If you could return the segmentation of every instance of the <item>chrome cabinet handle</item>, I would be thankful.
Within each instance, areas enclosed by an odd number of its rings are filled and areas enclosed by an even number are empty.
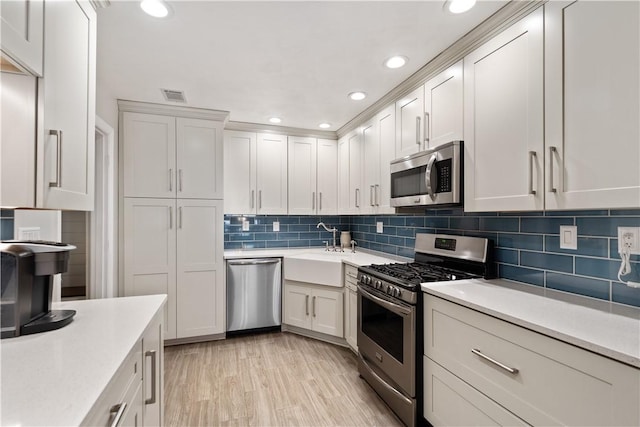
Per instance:
[[[183,184],[182,185],[183,179],[183,171],[184,170],[180,169],[178,171],[178,191],[181,192],[182,192]]]
[[[322,192],[319,192],[319,209],[321,212],[322,208]]]
[[[430,114],[427,112],[425,112],[425,125],[424,134],[425,148],[428,147],[428,144],[430,141],[429,135],[430,131],[430,122],[429,124]]]
[[[309,299],[309,295],[305,295],[305,302],[306,314],[308,317],[309,313],[309,303],[308,305]]]
[[[356,188],[355,191],[355,207],[358,208],[360,207],[359,202],[359,195],[360,191],[359,188]]]
[[[312,192],[312,210],[315,210],[315,201],[316,197],[315,192]]]
[[[432,182],[431,175],[433,167],[437,159],[437,155],[433,154],[428,163],[425,173],[425,179],[426,189],[428,194],[433,201],[436,197],[435,191],[437,187],[437,175],[435,181],[436,183]]]
[[[375,192],[375,187],[374,185],[370,185],[370,206],[375,206],[374,197],[375,199],[374,190]]]
[[[549,162],[549,171],[550,177],[549,182],[550,188],[550,192],[556,193],[558,191],[557,190],[554,185],[554,173],[553,166],[554,158],[554,154],[557,154],[557,150],[555,146],[550,146],[549,149],[549,153],[550,157]]]
[[[514,375],[518,373],[520,371],[516,368],[512,368],[484,354],[478,349],[472,349],[471,352],[476,355],[484,359],[506,371]]]
[[[173,170],[170,168],[168,172],[169,191],[170,192],[174,191],[173,190],[172,188],[173,174]]]
[[[316,296],[313,296],[312,301],[312,316],[315,317],[316,317],[316,310],[315,308]]]
[[[379,198],[380,192],[380,186],[381,185],[377,184],[375,186],[374,196],[375,194],[375,204],[376,206],[380,206],[380,196]]]
[[[262,190],[259,190],[258,193],[258,209],[262,209]]]
[[[254,209],[255,205],[255,190],[251,190],[250,203],[250,208],[253,209]]]
[[[156,390],[157,386],[156,382],[157,360],[157,354],[156,350],[150,350],[145,353],[145,357],[151,357],[151,397],[145,400],[145,404],[154,404],[156,401]]]
[[[418,116],[416,118],[416,143],[420,148],[421,144],[420,132],[421,128],[421,118],[422,117]]]
[[[56,136],[57,153],[56,158],[56,178],[54,182],[49,182],[49,187],[53,187],[57,188],[61,187],[62,151],[61,153],[62,148],[62,144],[63,134],[62,130],[50,130],[48,135],[52,135]]]
[[[532,187],[534,187],[533,171],[535,166],[535,160],[537,156],[536,152],[534,151],[529,151],[529,194],[534,195],[536,194],[536,190]]]
[[[109,413],[113,415],[110,416],[114,419],[113,420],[110,425],[112,426],[110,427],[117,427],[119,424],[122,417],[127,406],[126,402],[122,402],[122,403],[115,405],[111,407]]]
[[[173,227],[173,208],[171,207],[169,207],[169,229],[171,230]]]
[[[183,209],[182,206],[178,208],[178,228],[181,229],[182,229],[182,213]]]

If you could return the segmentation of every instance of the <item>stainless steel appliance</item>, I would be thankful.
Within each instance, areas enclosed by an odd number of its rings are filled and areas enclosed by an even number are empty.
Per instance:
[[[463,185],[463,141],[453,141],[419,153],[392,161],[390,166],[391,178],[391,207],[408,207],[438,205],[452,206],[461,204],[463,197],[462,193]]]
[[[226,272],[227,282],[227,332],[264,328],[276,327],[281,325],[281,305],[282,271],[280,258],[264,258],[260,259],[250,259],[228,260]]]
[[[465,279],[482,277],[486,278],[493,277],[493,262],[489,258],[491,246],[488,239],[458,236],[426,234],[416,234],[415,262],[365,266],[358,269],[358,323],[357,340],[359,352],[359,371],[362,376],[406,425],[410,427],[416,426],[422,414],[423,392],[422,388],[423,310],[421,283]]]
[[[53,283],[53,275],[66,272],[68,267],[69,253],[75,246],[62,243],[38,241],[5,241],[0,244],[1,269],[0,318],[1,338],[8,338],[58,329],[70,323],[76,312],[72,310],[51,310]]]

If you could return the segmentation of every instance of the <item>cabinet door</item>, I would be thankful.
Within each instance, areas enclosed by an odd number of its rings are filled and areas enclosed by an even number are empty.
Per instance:
[[[223,150],[222,123],[208,120],[177,118],[176,123],[177,140],[176,144],[177,192],[177,198],[223,199]]]
[[[547,180],[545,201],[547,209],[624,208],[636,208],[640,206],[640,169],[637,164],[640,157],[640,73],[640,4],[636,2],[612,1],[606,2],[574,1],[545,3],[545,82],[546,166]]]
[[[341,288],[339,291],[320,289],[317,288],[312,290],[311,312],[312,320],[312,330],[322,333],[339,337],[344,337],[343,314],[344,314],[343,299],[343,292]]]
[[[542,171],[543,151],[543,9],[539,8],[498,35],[464,58],[464,68],[465,202],[465,211],[488,211],[537,210],[543,208],[543,176]]]
[[[40,194],[37,201],[38,207],[56,209],[93,210],[94,184],[96,61],[96,13],[89,1],[49,1],[45,4],[45,38],[47,42],[44,57],[46,76],[43,80],[44,106],[43,175],[39,182]]]
[[[289,325],[307,329],[311,329],[311,300],[310,289],[301,286],[289,284],[285,282],[284,288],[283,319],[283,323]]]
[[[0,37],[2,50],[14,60],[33,74],[41,77],[43,73],[43,15],[44,5],[43,1],[15,0],[2,2],[0,10],[1,26],[0,24],[1,33]]]
[[[177,338],[224,333],[224,291],[223,274],[224,270],[223,253],[223,224],[222,201],[202,200],[185,200],[179,199],[177,203],[177,288],[176,295],[177,317]]]
[[[298,215],[305,215],[316,213],[317,189],[316,176],[317,154],[317,139],[308,137],[288,137],[288,196],[289,214]]]
[[[150,199],[124,198],[124,290],[125,296],[130,296],[160,294],[167,294],[168,298],[165,308],[165,339],[172,339],[176,337],[176,201],[165,199]]]
[[[142,386],[139,382],[138,384],[132,384],[132,389],[136,391],[131,395],[129,400],[127,400],[127,406],[118,425],[124,427],[137,427],[143,425],[143,413],[142,390]]]
[[[121,151],[123,151],[124,197],[176,197],[176,133],[175,128],[176,118],[168,116],[125,112],[123,114]]]
[[[396,103],[396,158],[408,156],[424,149],[423,142],[424,97],[424,88],[421,86],[398,101]]]
[[[164,383],[164,354],[163,335],[164,323],[161,315],[157,315],[147,328],[142,340],[143,350],[143,367],[142,376],[143,384],[142,388],[143,410],[142,425],[151,427],[164,425],[163,399]]]
[[[339,141],[338,154],[339,171],[338,175],[339,197],[339,214],[359,214],[362,201],[361,186],[362,178],[361,171],[362,157],[360,139],[360,134],[356,132],[352,132]]]
[[[390,206],[390,187],[391,183],[390,176],[390,162],[395,159],[395,107],[391,105],[380,112],[377,116],[377,131],[380,148],[380,160],[378,185],[375,189],[376,213],[381,214],[394,214],[396,209]]]
[[[362,166],[363,176],[362,180],[363,198],[360,213],[365,214],[371,214],[376,212],[377,204],[377,190],[379,186],[380,172],[380,143],[376,127],[376,122],[375,118],[362,126],[362,145],[363,159],[366,159]]]
[[[256,183],[256,134],[251,132],[225,131],[224,136],[224,213],[229,214],[248,214],[255,213],[257,204]]]
[[[36,78],[24,75],[11,73],[2,73],[2,87],[0,87],[0,109],[4,125],[0,127],[1,136],[0,153],[0,206],[35,207],[35,181],[36,171],[35,167],[36,151],[35,135],[36,129]]]
[[[287,137],[283,135],[261,134],[257,134],[257,171],[256,175],[257,183],[257,214],[288,214],[287,197]]]
[[[317,213],[320,215],[334,215],[338,214],[338,161],[337,140],[318,139],[317,146],[317,205]]]
[[[463,140],[463,65],[460,61],[427,82],[424,87],[425,123],[425,142],[427,148],[433,148],[444,143],[452,141]]]

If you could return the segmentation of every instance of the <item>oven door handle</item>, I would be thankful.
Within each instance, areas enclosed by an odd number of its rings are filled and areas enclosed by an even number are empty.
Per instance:
[[[391,311],[399,315],[403,316],[407,316],[411,314],[411,310],[381,298],[369,292],[362,287],[358,285],[358,289],[362,295],[371,300],[377,303]]]

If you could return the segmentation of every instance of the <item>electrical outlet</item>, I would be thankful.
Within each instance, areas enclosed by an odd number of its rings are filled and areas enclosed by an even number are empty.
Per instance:
[[[560,249],[566,249],[577,250],[577,226],[560,226]]]
[[[242,220],[242,231],[249,231],[250,227],[250,223],[249,220]]]
[[[383,233],[383,222],[377,222],[376,225],[376,232],[379,233]]]
[[[272,223],[273,227],[273,231],[275,232],[279,232],[280,230],[280,225],[279,221],[275,221]]]
[[[622,253],[624,247],[628,247],[630,254],[640,254],[640,227],[618,227],[618,247],[619,253]]]

